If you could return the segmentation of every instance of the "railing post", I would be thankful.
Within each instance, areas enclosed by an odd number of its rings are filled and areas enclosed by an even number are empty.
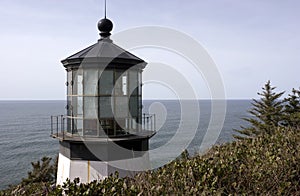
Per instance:
[[[156,115],[154,113],[154,131],[156,131]]]
[[[141,119],[137,118],[134,120],[136,120],[136,124],[137,132],[141,132],[142,130],[142,123]]]
[[[63,125],[62,123],[64,122],[62,121],[63,115],[60,115],[60,132],[64,131],[63,130],[62,126],[63,128]]]
[[[59,130],[58,132],[59,128],[58,116],[56,116],[56,133],[58,138],[58,134]]]
[[[149,116],[150,120],[150,131],[154,130],[153,129],[152,115]]]
[[[65,119],[63,115],[61,115],[62,121],[62,127],[63,141],[65,138]]]
[[[64,132],[65,128],[64,129],[65,125],[64,127],[65,123],[65,119],[62,114],[62,132]]]
[[[53,135],[53,116],[51,116],[51,135]]]
[[[63,121],[62,126],[63,139],[64,141],[64,137],[65,123],[65,119],[62,114],[62,123]]]
[[[149,116],[145,117],[147,118],[147,130],[149,130]]]
[[[144,112],[143,116],[143,120],[141,121],[143,121],[142,125],[142,129],[146,129],[146,114]]]

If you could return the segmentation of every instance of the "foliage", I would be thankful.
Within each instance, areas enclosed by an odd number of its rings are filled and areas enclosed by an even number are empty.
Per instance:
[[[252,139],[236,141],[219,146],[215,146],[204,155],[198,155],[192,158],[184,154],[181,159],[178,159],[156,170],[139,173],[133,178],[118,178],[118,174],[112,175],[101,181],[94,181],[88,184],[81,184],[77,178],[73,181],[68,180],[64,185],[53,190],[49,189],[49,195],[59,195],[63,194],[70,195],[169,195],[227,195],[231,194],[242,195],[300,195],[300,185],[299,181],[300,177],[300,129],[284,127],[279,127],[270,135],[264,134]],[[34,193],[41,193],[45,184],[30,183],[30,189],[17,192],[7,191],[6,195],[30,195]],[[2,191],[0,195],[5,195]]]
[[[246,128],[242,126],[240,130],[236,130],[240,135],[233,136],[238,139],[242,139],[246,136],[251,138],[261,134],[272,134],[280,124],[284,118],[283,112],[284,110],[284,101],[279,99],[285,92],[276,93],[273,91],[277,88],[271,86],[270,81],[268,81],[262,89],[262,92],[257,94],[262,97],[258,100],[253,99],[252,106],[254,107],[248,111],[251,117],[247,118],[242,118],[250,123],[250,127]]]
[[[23,181],[18,185],[14,186],[9,186],[11,187],[7,190],[0,192],[0,195],[35,195],[33,194],[41,195],[50,191],[54,188],[53,185],[55,182],[56,178],[56,174],[58,161],[58,157],[56,157],[54,162],[53,162],[51,157],[43,157],[40,161],[34,162],[31,163],[32,167],[32,171],[28,171],[28,177],[21,180]]]
[[[51,162],[52,158],[48,157],[44,157],[40,160],[42,161],[32,162],[31,164],[33,168],[32,171],[28,172],[28,177],[22,180],[22,183],[25,184],[40,182],[55,182],[56,172],[56,164],[52,164]]]
[[[95,181],[88,184],[80,184],[78,178],[72,182],[68,181],[61,187],[57,188],[53,195],[61,194],[64,192],[68,195],[167,195],[199,195],[236,194],[241,195],[245,194],[258,195],[300,195],[300,184],[299,184],[300,172],[300,134],[299,130],[295,129],[282,127],[273,131],[274,135],[267,135],[265,134],[253,139],[238,141],[219,146],[215,146],[203,156],[200,155],[190,158],[184,154],[182,159],[178,159],[165,166],[154,171],[143,172],[136,175],[135,178],[118,178],[118,175],[110,176],[104,180],[99,182]]]
[[[286,125],[293,127],[295,127],[300,126],[300,88],[299,90],[293,89],[292,92],[292,94],[289,94],[288,98],[285,99],[286,103],[285,108],[285,114],[286,116],[284,120],[285,120]]]
[[[0,196],[9,196],[13,195],[20,196],[26,195],[24,196],[41,195],[47,195],[47,193],[54,190],[54,186],[49,183],[38,182],[36,183],[29,183],[25,185],[21,183],[21,184],[15,186],[11,186],[10,188],[6,190],[0,191]]]
[[[16,188],[0,192],[0,195],[26,195],[39,194],[49,192],[49,195],[59,195],[63,194],[70,195],[170,195],[216,195],[220,194],[225,195],[231,194],[244,195],[300,195],[300,184],[298,179],[300,179],[300,129],[284,127],[280,127],[272,131],[275,133],[271,135],[264,134],[252,139],[236,141],[219,146],[215,146],[204,155],[198,155],[191,158],[185,151],[179,160],[178,159],[156,170],[139,173],[133,178],[118,178],[118,174],[112,175],[101,181],[94,181],[88,184],[81,184],[77,178],[72,182],[69,180],[62,186],[52,190],[49,183],[32,183],[25,185],[20,185]]]

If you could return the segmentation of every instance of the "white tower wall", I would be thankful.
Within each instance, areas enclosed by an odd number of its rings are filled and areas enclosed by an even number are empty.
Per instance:
[[[67,157],[60,153],[59,154],[58,166],[57,175],[57,185],[62,185],[69,178],[72,182],[75,178],[79,177],[81,183],[87,183],[91,182],[95,180],[102,180],[111,174],[114,174],[117,170],[119,173],[119,177],[126,177],[124,176],[132,177],[138,172],[133,170],[139,167],[140,164],[143,164],[143,168],[144,167],[150,168],[149,156],[145,156],[133,159],[136,164],[132,164],[132,158],[130,161],[126,160],[120,160],[108,162],[99,161],[79,160],[71,160]],[[118,166],[118,165],[122,166],[126,166],[127,170],[121,169],[113,166]]]

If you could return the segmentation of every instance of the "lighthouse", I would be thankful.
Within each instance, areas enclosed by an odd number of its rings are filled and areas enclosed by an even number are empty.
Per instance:
[[[81,182],[86,183],[96,180],[100,180],[117,171],[120,176],[131,176],[135,174],[139,168],[145,168],[150,167],[148,152],[149,148],[149,140],[155,133],[155,115],[143,114],[142,109],[142,73],[147,63],[136,56],[116,45],[110,37],[113,26],[113,22],[105,17],[98,22],[98,28],[100,32],[100,39],[94,44],[76,53],[61,61],[66,71],[67,79],[66,83],[67,95],[66,114],[58,116],[51,116],[51,136],[59,140],[59,150],[57,180],[57,184],[62,184],[68,179],[72,180],[79,177]]]

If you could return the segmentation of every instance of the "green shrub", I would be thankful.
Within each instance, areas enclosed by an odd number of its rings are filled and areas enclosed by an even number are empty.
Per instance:
[[[219,146],[215,146],[204,155],[200,155],[190,158],[183,152],[184,159],[178,159],[154,171],[150,171],[139,173],[133,178],[118,178],[117,175],[109,177],[102,181],[95,181],[88,184],[79,184],[78,178],[73,182],[68,181],[61,187],[56,190],[55,194],[64,192],[69,195],[202,195],[220,194],[255,195],[300,195],[300,189],[299,180],[300,178],[300,140],[300,133],[298,129],[284,128],[277,128],[272,135],[262,135],[257,138],[233,142]]]

